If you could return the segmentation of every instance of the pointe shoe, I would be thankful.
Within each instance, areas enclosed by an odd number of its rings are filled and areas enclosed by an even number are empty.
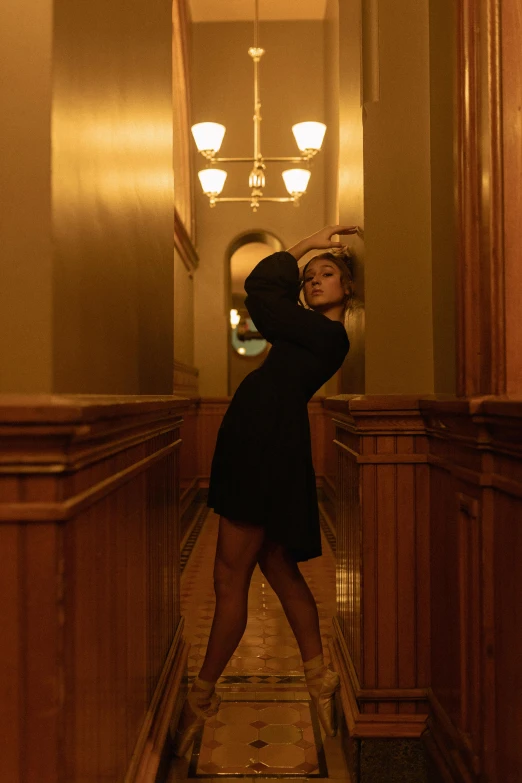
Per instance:
[[[208,718],[215,716],[219,709],[221,701],[221,697],[214,692],[206,693],[202,691],[192,690],[188,695],[184,705],[176,733],[174,737],[174,747],[173,751],[175,756],[180,758],[184,756],[194,741],[196,735]],[[182,729],[178,728],[183,725]]]
[[[327,736],[331,737],[336,736],[337,730],[337,719],[335,708],[335,693],[339,690],[340,684],[340,679],[337,673],[326,667],[321,667],[322,671],[318,672],[317,669],[309,674],[305,671],[305,675],[311,699],[316,709],[321,724]],[[314,677],[309,675],[313,673]]]

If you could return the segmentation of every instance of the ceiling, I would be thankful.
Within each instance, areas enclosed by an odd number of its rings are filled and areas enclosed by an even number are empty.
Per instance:
[[[254,15],[254,0],[189,0],[192,22],[245,21],[253,21]],[[259,21],[308,20],[320,20],[324,19],[327,0],[259,0]]]

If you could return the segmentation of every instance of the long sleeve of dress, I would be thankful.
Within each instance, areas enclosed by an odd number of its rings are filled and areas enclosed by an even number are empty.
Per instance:
[[[302,307],[298,304],[300,283],[297,261],[290,253],[283,251],[274,253],[258,263],[245,282],[247,297],[245,304],[256,327],[266,340],[272,343],[278,339],[292,342],[314,351],[324,351],[324,332],[334,324],[320,314]]]

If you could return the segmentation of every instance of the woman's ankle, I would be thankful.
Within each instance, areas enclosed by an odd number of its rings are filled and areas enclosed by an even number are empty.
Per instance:
[[[192,688],[198,691],[210,693],[214,690],[217,681],[205,680],[198,675],[194,680]]]
[[[310,659],[303,661],[303,664],[305,675],[310,672],[324,667],[324,657],[323,653],[319,653],[319,654]]]

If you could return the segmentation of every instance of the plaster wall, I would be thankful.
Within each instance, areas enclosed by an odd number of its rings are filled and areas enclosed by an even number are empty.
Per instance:
[[[431,211],[430,85],[429,0],[400,0],[378,3],[378,45],[370,59],[379,77],[371,85],[364,104],[364,197],[366,349],[365,354],[365,390],[367,394],[430,393],[434,391],[434,366]]]
[[[227,247],[239,234],[252,229],[264,229],[276,235],[286,248],[325,224],[324,155],[319,155],[313,165],[309,189],[300,206],[263,203],[257,213],[253,213],[248,204],[219,204],[212,210],[196,182],[196,240],[200,261],[195,277],[195,363],[199,370],[200,392],[202,396],[222,396],[228,393],[229,292],[226,265]],[[324,121],[324,76],[323,25],[320,21],[301,22],[261,22],[259,43],[266,51],[260,67],[262,112],[262,152],[267,155],[293,155],[298,151],[291,130],[292,124],[305,120]],[[222,123],[228,128],[220,153],[224,156],[245,156],[253,153],[253,66],[247,52],[253,41],[253,27],[250,23],[231,22],[227,23],[196,23],[192,29],[192,122],[211,120]],[[223,195],[248,195],[249,164],[223,165],[229,172]],[[286,164],[267,164],[266,195],[287,196],[281,176]],[[196,163],[196,170],[201,167],[202,158]]]
[[[8,80],[2,80],[2,176],[8,209],[2,229],[2,265],[0,343],[2,358],[1,390],[33,392],[168,393],[172,390],[173,318],[172,36],[171,5],[167,0],[125,0],[82,2],[78,0],[44,0],[22,14],[12,1],[2,4],[0,29],[6,41],[1,48]]]
[[[51,148],[51,128],[52,4],[47,0],[28,0],[21,14],[18,0],[5,0],[0,7],[0,106],[0,189],[2,200],[0,221],[0,392],[48,392],[52,390],[52,263],[50,170]]]
[[[433,314],[434,391],[438,393],[455,393],[456,385],[456,260],[458,251],[456,194],[455,89],[456,57],[456,8],[453,0],[430,0],[429,9],[430,41],[430,119],[432,291]]]

